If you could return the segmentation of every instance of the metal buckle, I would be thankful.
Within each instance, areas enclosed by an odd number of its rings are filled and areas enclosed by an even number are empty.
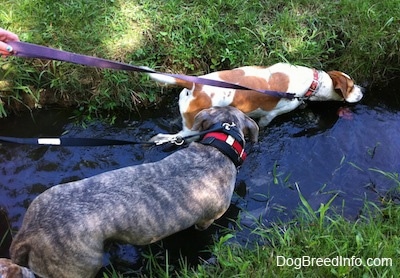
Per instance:
[[[226,129],[224,130],[230,130],[231,128],[236,126],[237,125],[233,122],[231,123],[224,123],[223,122],[222,127]]]
[[[174,143],[174,144],[179,146],[182,145],[183,145],[184,141],[184,139],[180,136],[176,136],[172,142],[170,143]]]

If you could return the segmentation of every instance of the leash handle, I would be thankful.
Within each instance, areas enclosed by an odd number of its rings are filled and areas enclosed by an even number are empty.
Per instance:
[[[255,89],[227,82],[180,74],[171,74],[154,71],[146,67],[137,66],[133,65],[90,56],[59,50],[52,48],[29,43],[18,41],[12,41],[7,43],[14,49],[14,56],[29,58],[33,58],[62,61],[89,66],[102,68],[106,68],[120,70],[133,71],[145,73],[153,73],[168,76],[190,82],[217,87],[242,90],[251,90],[279,98],[293,99],[295,95],[291,93],[269,90]]]

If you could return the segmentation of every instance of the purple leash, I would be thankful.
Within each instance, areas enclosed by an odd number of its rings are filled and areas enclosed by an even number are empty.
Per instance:
[[[275,97],[282,98],[293,99],[295,95],[291,93],[268,90],[264,90],[254,89],[247,87],[227,82],[180,74],[171,74],[159,72],[146,68],[128,64],[90,56],[78,54],[29,43],[17,41],[6,42],[13,47],[14,52],[14,56],[29,58],[34,58],[50,60],[55,60],[69,62],[77,64],[95,67],[129,71],[133,71],[145,73],[154,73],[176,78],[194,83],[218,87],[242,90],[250,90],[255,91]]]

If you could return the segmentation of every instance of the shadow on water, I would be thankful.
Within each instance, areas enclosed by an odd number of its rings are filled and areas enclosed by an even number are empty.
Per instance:
[[[337,193],[337,197],[333,203],[338,211],[351,219],[356,218],[366,201],[376,201],[392,187],[394,183],[370,169],[374,168],[389,172],[400,173],[400,95],[398,91],[400,82],[394,82],[388,88],[371,88],[361,103],[354,105],[339,103],[310,103],[307,107],[282,116],[260,132],[259,142],[248,146],[248,158],[240,170],[237,180],[237,185],[230,210],[216,224],[202,233],[191,228],[150,246],[153,253],[168,251],[171,260],[182,255],[194,263],[200,257],[207,260],[210,256],[204,251],[215,235],[221,234],[221,227],[235,228],[235,220],[241,215],[240,225],[249,229],[238,229],[238,240],[245,242],[249,235],[249,230],[258,221],[265,223],[278,219],[289,220],[299,204],[299,197],[295,187],[296,183],[313,208],[317,209],[321,203],[325,203]],[[0,184],[0,240],[4,241],[0,249],[0,256],[7,256],[11,238],[8,227],[15,231],[19,228],[24,214],[32,199],[48,188],[57,184],[80,179],[122,167],[160,160],[174,151],[160,146],[146,147],[139,145],[96,147],[53,147],[4,144],[0,146],[1,179]],[[178,127],[167,124],[178,117],[176,104],[169,111],[144,111],[141,118],[127,118],[112,126],[100,123],[94,123],[85,128],[76,125],[70,120],[71,112],[64,110],[44,110],[0,120],[0,135],[21,137],[59,136],[121,139],[143,141],[160,132],[176,132]],[[140,256],[141,249],[120,245],[112,245],[107,258],[119,265],[126,265],[139,269],[145,260]]]

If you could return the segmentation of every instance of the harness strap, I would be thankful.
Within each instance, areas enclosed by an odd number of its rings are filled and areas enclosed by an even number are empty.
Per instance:
[[[275,97],[292,99],[296,96],[291,93],[269,90],[259,90],[227,82],[180,74],[169,74],[155,71],[145,67],[137,66],[90,56],[78,54],[29,43],[17,41],[11,41],[7,43],[14,48],[14,56],[17,56],[27,58],[34,58],[64,61],[82,65],[120,70],[133,71],[145,73],[154,73],[171,77],[194,83],[218,87],[243,90],[251,90],[270,95]]]

